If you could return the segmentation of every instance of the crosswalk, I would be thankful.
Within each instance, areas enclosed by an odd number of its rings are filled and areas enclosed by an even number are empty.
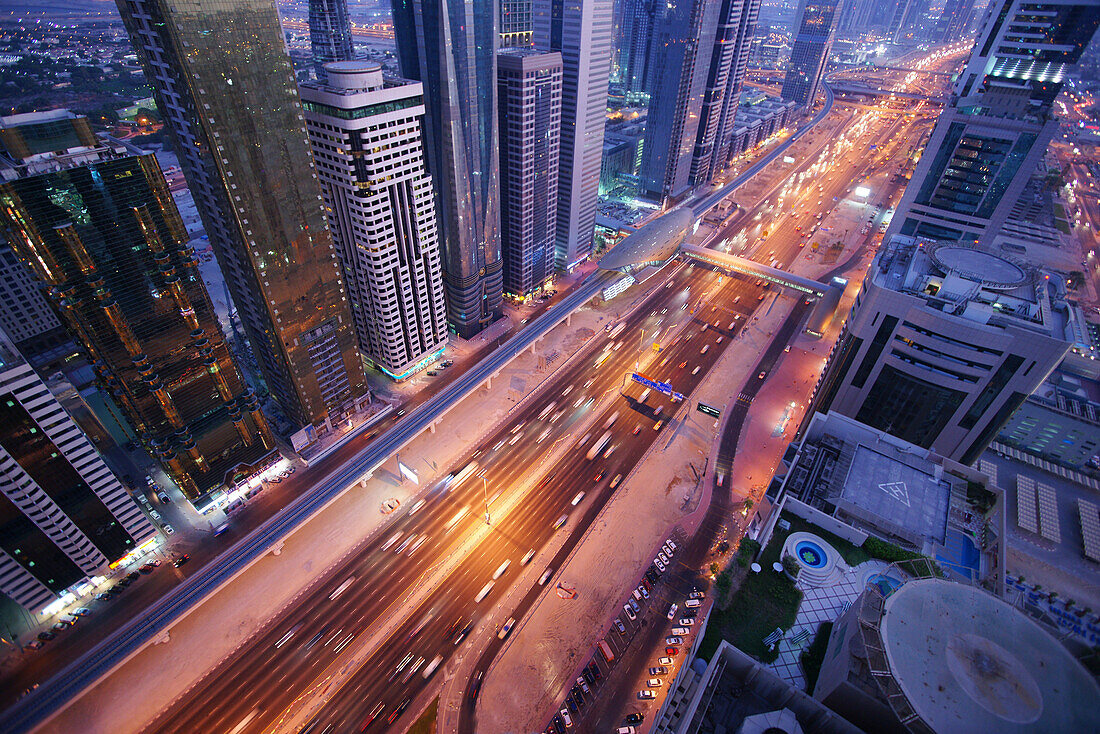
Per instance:
[[[747,394],[743,392],[738,394],[737,402],[745,406],[749,406],[754,402],[754,397]]]

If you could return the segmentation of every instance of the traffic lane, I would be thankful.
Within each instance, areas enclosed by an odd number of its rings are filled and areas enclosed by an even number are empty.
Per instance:
[[[528,410],[528,415],[538,409],[538,404],[531,406]],[[269,636],[272,638],[276,638],[278,634],[277,630],[272,630]],[[261,668],[266,671],[270,669],[270,664],[266,664]],[[250,663],[249,666],[250,667],[255,663]],[[269,661],[265,661],[265,663],[269,663]],[[367,591],[363,594],[366,595]]]
[[[492,646],[478,663],[478,668],[483,669],[488,660],[495,654],[495,650],[497,646]],[[706,366],[709,368],[718,357],[718,350],[714,351],[707,361],[710,363]],[[588,527],[583,523],[577,527],[582,531]],[[467,690],[467,698],[469,695],[469,690]]]
[[[178,587],[130,624],[117,630],[107,639],[94,642],[79,658],[69,661],[35,692],[33,699],[4,712],[5,723],[13,729],[26,728],[60,706],[78,692],[116,665],[117,661],[146,643],[149,637],[176,618],[188,607],[232,575],[245,563],[262,554],[272,540],[280,537],[312,515],[319,507],[346,487],[351,479],[380,456],[385,456],[401,441],[426,427],[426,421],[405,421],[385,436],[391,439],[355,452],[351,442],[328,458],[333,460],[352,451],[351,464],[326,475],[319,468],[317,476],[323,477],[312,491],[298,497],[281,509],[287,511],[254,537],[232,551],[232,556],[216,566],[207,565],[209,572],[200,575],[198,583]],[[557,319],[544,317],[507,342],[504,349],[458,379],[431,399],[440,411],[457,400],[465,390],[526,346]],[[600,272],[573,290],[563,301],[564,305],[579,304],[595,294],[603,284],[615,276]],[[90,658],[97,650],[101,653],[98,657]],[[538,322],[545,322],[542,329],[537,328]]]
[[[584,487],[585,483],[582,477],[579,484],[574,481],[571,486],[568,487],[566,492],[563,494],[562,499],[570,493],[579,487]],[[583,472],[566,472],[571,476],[575,476],[577,474],[581,474],[583,477]],[[343,722],[344,724],[354,722],[354,716]],[[645,447],[643,446],[637,447],[639,456]],[[633,453],[628,447],[625,447],[617,453],[621,453],[624,451],[629,451]],[[544,516],[548,519],[551,515],[555,514],[553,511]],[[490,566],[498,560],[497,558],[493,558]],[[634,459],[633,455],[628,463],[633,463]],[[610,474],[610,469],[606,473]]]

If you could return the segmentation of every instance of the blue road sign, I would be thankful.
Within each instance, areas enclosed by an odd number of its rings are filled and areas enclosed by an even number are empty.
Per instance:
[[[632,376],[632,380],[668,395],[673,395],[673,391],[670,383],[664,382],[659,382],[633,371]]]

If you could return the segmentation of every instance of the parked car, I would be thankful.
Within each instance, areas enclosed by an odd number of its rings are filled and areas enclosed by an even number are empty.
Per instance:
[[[671,645],[680,645],[683,643],[683,639],[680,636],[673,635],[666,638],[666,644]]]

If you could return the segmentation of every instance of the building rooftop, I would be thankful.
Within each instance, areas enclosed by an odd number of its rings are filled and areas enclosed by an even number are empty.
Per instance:
[[[901,538],[921,549],[928,540],[943,544],[947,532],[953,483],[964,481],[945,472],[942,457],[845,416],[831,412],[816,415],[808,426],[794,462],[787,474],[786,489],[798,499],[826,512],[871,528],[880,534]]]
[[[882,452],[860,443],[856,448],[838,500],[853,505],[917,536],[945,542],[951,485],[942,478],[942,465],[921,457],[907,454],[893,446],[884,446]]]
[[[924,579],[907,582],[887,599],[881,623],[881,634],[891,674],[918,715],[935,731],[960,734],[994,732],[1061,732],[1094,731],[1098,728],[1095,702],[1100,700],[1100,686],[1061,643],[1015,608],[978,588],[938,579]]]
[[[95,135],[84,116],[77,115],[64,108],[43,112],[28,113],[0,118],[0,181],[8,181],[28,176],[57,171],[100,161],[147,153],[133,144],[103,134]]]
[[[1067,335],[1075,306],[1067,302],[1062,274],[1047,272],[1041,262],[1031,262],[1009,251],[1007,247],[986,249],[955,242],[944,242],[895,234],[881,250],[872,276],[876,285],[923,299],[929,307],[979,324],[1010,325],[1039,332],[1057,339],[1070,340]]]

